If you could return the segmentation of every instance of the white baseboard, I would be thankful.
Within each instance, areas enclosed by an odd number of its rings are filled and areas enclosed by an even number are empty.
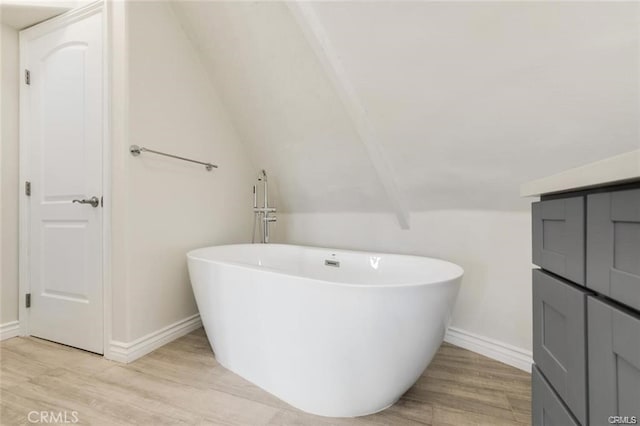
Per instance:
[[[533,362],[532,356],[532,352],[486,337],[460,329],[453,327],[449,327],[444,340],[449,343],[480,354],[530,373]]]
[[[189,317],[128,343],[116,341],[111,341],[109,350],[105,357],[116,362],[129,363],[176,339],[185,335],[202,326],[199,313]],[[454,327],[449,327],[444,340],[449,343],[480,354],[527,372],[531,372],[533,361],[531,352],[499,341]],[[16,336],[20,333],[18,320],[10,323],[0,325],[0,340]]]
[[[199,313],[174,323],[161,329],[148,334],[131,342],[111,341],[109,349],[105,354],[105,358],[118,362],[129,363],[176,339],[185,335],[201,327],[202,324]]]
[[[19,321],[12,321],[0,325],[0,341],[14,337],[19,336],[20,329],[19,325]]]

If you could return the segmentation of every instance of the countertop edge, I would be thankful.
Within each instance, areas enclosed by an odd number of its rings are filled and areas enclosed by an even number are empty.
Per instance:
[[[606,185],[640,180],[640,149],[639,149],[585,165],[543,178],[524,183],[520,187],[520,197],[531,197],[568,191],[584,189]]]

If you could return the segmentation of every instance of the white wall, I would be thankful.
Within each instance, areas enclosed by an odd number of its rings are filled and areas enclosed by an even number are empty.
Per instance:
[[[379,213],[278,214],[278,221],[274,228],[276,241],[302,245],[421,255],[445,259],[464,267],[465,273],[453,316],[452,326],[527,350],[531,350],[531,229],[530,214],[526,212],[506,212],[471,210],[441,210],[411,214],[411,230],[400,230],[394,215]]]
[[[314,29],[322,29],[342,69],[339,77],[350,85],[388,164],[400,195],[411,215],[411,230],[400,231],[382,187],[384,176],[378,176],[357,134],[358,121],[350,119],[349,112],[323,66],[317,50],[305,37],[311,26],[294,15],[285,2],[171,2],[197,49],[213,82],[220,87],[221,95],[257,167],[266,168],[277,197],[279,242],[430,255],[458,262],[467,272],[454,317],[453,326],[527,350],[531,347],[530,249],[529,200],[519,198],[520,183],[637,148],[639,137],[638,30],[640,4],[627,2],[413,2],[345,1],[308,3],[317,18]]]
[[[19,99],[18,34],[16,30],[2,23],[0,37],[1,63],[1,85],[0,89],[1,109],[0,182],[0,324],[4,324],[18,320],[18,174],[19,128],[18,117]]]
[[[638,148],[640,107],[639,56],[640,2],[454,2],[366,1],[308,2],[342,66],[341,78],[349,82],[393,175],[399,193],[410,211],[445,209],[528,210],[528,202],[517,196],[520,183]],[[221,2],[173,2],[175,9],[201,53],[204,62],[257,166],[266,168],[281,195],[279,207],[289,212],[382,212],[392,210],[348,112],[304,34],[309,22],[298,22],[285,2]]]
[[[126,106],[118,105],[120,116],[118,126],[125,125],[125,131],[117,130],[114,138],[113,273],[114,320],[113,340],[129,342],[197,313],[187,273],[186,251],[202,246],[249,241],[252,222],[252,203],[251,186],[256,174],[197,55],[166,2],[130,2],[126,6],[127,55],[128,61],[126,74],[119,77],[126,80],[127,94],[119,94]],[[201,166],[149,154],[133,157],[128,152],[129,143],[219,164],[219,169],[208,172]]]
[[[381,141],[411,212],[411,230],[401,231],[387,206],[382,188],[338,96],[286,5],[278,2],[110,2],[112,8],[128,12],[111,36],[119,41],[114,68],[113,188],[111,212],[113,216],[113,339],[127,343],[196,312],[187,277],[184,252],[198,246],[250,240],[250,187],[255,176],[249,157],[269,172],[271,188],[280,192],[279,219],[274,229],[279,242],[420,254],[453,260],[465,268],[466,274],[454,316],[454,326],[526,349],[530,347],[530,231],[527,201],[518,198],[518,185],[523,181],[637,147],[638,135],[637,32],[638,6],[630,3],[525,3],[332,2],[313,5]],[[133,159],[127,150],[131,143],[217,162],[221,168],[209,174],[201,167],[147,155]],[[5,133],[3,108],[2,217],[5,221]],[[3,221],[3,305],[4,293],[5,226]]]
[[[340,100],[285,4],[281,2],[223,2],[176,2],[172,3],[188,34],[198,48],[211,79],[220,89],[220,94],[234,121],[235,126],[256,165],[267,170],[273,193],[272,199],[281,210],[301,212],[332,211],[383,211],[387,209],[384,194],[366,152],[349,118],[344,112]]]
[[[438,2],[340,1],[335,2],[312,2],[312,6],[368,114],[395,175],[398,187],[412,211],[446,209],[528,210],[528,202],[517,197],[519,183],[639,148],[640,86],[639,82],[640,2]]]

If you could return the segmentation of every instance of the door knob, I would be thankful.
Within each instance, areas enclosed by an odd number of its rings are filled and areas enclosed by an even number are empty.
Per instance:
[[[73,203],[86,204],[90,204],[92,207],[97,208],[100,203],[100,201],[98,197],[94,196],[93,197],[89,199],[85,199],[81,200],[75,199],[71,202]]]

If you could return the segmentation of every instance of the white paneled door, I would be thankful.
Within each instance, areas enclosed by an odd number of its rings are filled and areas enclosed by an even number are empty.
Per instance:
[[[27,177],[31,184],[27,213],[29,217],[28,272],[31,300],[29,311],[29,334],[46,339],[98,353],[103,353],[102,221],[103,76],[102,15],[98,10],[59,26],[50,22],[23,32],[21,40],[25,76],[22,99],[23,141],[26,145]],[[30,74],[27,82],[26,69]]]

